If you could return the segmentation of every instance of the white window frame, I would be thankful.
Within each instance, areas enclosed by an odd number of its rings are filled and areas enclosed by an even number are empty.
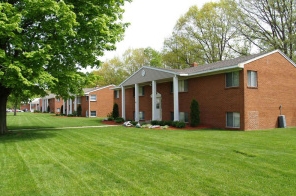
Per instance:
[[[90,95],[90,101],[97,101],[97,99],[96,95]]]
[[[190,121],[189,120],[188,117],[188,113],[186,112],[179,112],[179,121],[186,122]]]
[[[178,83],[178,91],[181,92],[188,92],[188,80],[179,80]]]
[[[90,117],[96,117],[97,115],[96,116],[96,111],[90,111]],[[92,114],[95,113],[95,115]]]
[[[145,93],[144,86],[140,86],[139,89],[139,96],[144,96]]]
[[[239,87],[239,71],[235,71],[235,72],[226,73],[225,76],[225,85],[227,88],[238,87]],[[231,77],[231,81],[227,81],[230,79]],[[229,84],[230,83],[232,84]]]
[[[258,87],[258,84],[257,77],[258,79],[257,75],[258,77],[257,71],[248,70],[247,73],[248,83],[248,87]]]
[[[227,112],[226,115],[226,127],[231,128],[240,128],[240,113],[238,112]],[[230,118],[232,119],[229,119]]]
[[[76,100],[77,104],[81,104],[81,97],[77,97]]]
[[[139,111],[139,120],[145,120],[145,112],[143,111]]]
[[[114,93],[115,93],[114,98],[118,99],[119,97],[119,93],[120,95],[119,90],[115,90]]]

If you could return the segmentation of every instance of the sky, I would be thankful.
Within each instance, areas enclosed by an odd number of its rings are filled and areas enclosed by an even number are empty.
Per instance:
[[[123,15],[123,22],[129,22],[130,26],[126,29],[125,33],[124,40],[116,44],[116,51],[109,52],[105,52],[105,55],[100,59],[103,61],[110,59],[116,56],[121,56],[127,49],[131,48],[133,49],[150,47],[158,51],[161,51],[165,38],[167,38],[171,36],[174,27],[178,19],[188,11],[191,6],[196,5],[200,8],[207,2],[213,2],[216,0],[134,0],[130,3],[128,3],[124,6],[125,12]]]

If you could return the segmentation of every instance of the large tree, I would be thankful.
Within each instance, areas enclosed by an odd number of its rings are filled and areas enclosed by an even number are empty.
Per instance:
[[[287,56],[295,61],[296,60],[296,56],[295,52],[296,48],[296,0],[236,0],[239,6],[237,11],[235,11],[235,15],[237,18],[237,29],[250,41],[261,50],[270,50],[279,49],[283,51]]]
[[[173,64],[166,60],[177,59],[178,63],[190,65],[194,62],[201,64],[206,63],[210,63],[227,59],[244,54],[249,53],[247,42],[242,42],[242,37],[234,26],[234,22],[235,18],[230,13],[232,12],[231,8],[235,6],[235,2],[230,0],[222,0],[218,2],[211,2],[207,3],[200,9],[196,6],[192,6],[186,14],[179,18],[175,26],[172,37],[165,40],[164,49],[165,56],[169,54],[169,57],[165,59],[166,64]],[[175,58],[171,57],[175,56]]]
[[[80,93],[85,81],[84,74],[80,72],[81,68],[91,67],[99,65],[98,56],[102,56],[104,51],[114,49],[116,42],[122,39],[127,24],[121,23],[121,18],[124,11],[122,7],[127,0],[34,0],[5,0],[0,2],[0,134],[4,134],[7,130],[6,123],[6,104],[8,96],[13,92],[25,90],[41,95],[46,94],[46,90],[66,98],[72,93],[76,94]]]

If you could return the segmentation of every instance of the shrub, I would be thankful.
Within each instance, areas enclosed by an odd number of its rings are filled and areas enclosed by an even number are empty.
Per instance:
[[[151,125],[159,125],[159,121],[157,120],[152,120],[151,123]]]
[[[116,103],[115,102],[113,106],[112,117],[115,119],[119,117],[119,111],[118,104]]]
[[[78,105],[77,110],[77,116],[81,117],[80,116],[82,115],[82,109],[81,105]]]
[[[200,116],[199,105],[198,103],[194,98],[191,103],[190,110],[190,126],[195,127],[199,125],[200,123]]]
[[[116,123],[123,123],[124,121],[124,119],[120,117],[117,117],[115,120]]]
[[[186,123],[182,121],[173,121],[172,124],[173,127],[180,128],[184,128],[186,125]]]

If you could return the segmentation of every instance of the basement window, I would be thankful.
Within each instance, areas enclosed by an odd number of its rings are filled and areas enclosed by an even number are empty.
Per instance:
[[[236,112],[227,112],[226,115],[226,127],[233,128],[240,128],[240,113]]]

